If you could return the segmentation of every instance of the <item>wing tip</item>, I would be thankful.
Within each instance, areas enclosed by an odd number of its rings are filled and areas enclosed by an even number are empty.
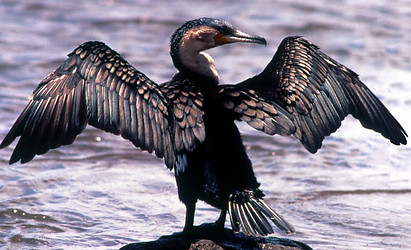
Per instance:
[[[5,141],[7,140],[5,138],[1,143],[0,145],[0,149],[4,149],[5,148],[11,144],[13,140],[9,141]]]
[[[13,125],[13,126],[0,144],[0,149],[1,149],[5,148],[11,144],[17,137],[15,134],[15,132],[16,128],[15,130],[16,125]]]
[[[0,150],[5,148],[9,146],[16,138],[16,136],[12,135],[12,129],[6,136],[0,144]],[[19,161],[20,161],[20,157],[16,156],[14,152],[13,153],[9,160],[9,165],[13,164]]]

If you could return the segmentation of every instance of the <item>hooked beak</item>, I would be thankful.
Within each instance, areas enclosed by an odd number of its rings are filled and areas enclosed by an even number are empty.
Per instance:
[[[223,34],[219,32],[218,33],[214,38],[215,45],[222,45],[230,43],[240,42],[247,43],[253,43],[262,44],[266,46],[267,44],[266,40],[262,37],[254,36],[248,34],[237,30],[232,34]]]

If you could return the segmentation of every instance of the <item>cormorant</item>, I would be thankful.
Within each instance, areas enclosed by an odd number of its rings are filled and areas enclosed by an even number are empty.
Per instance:
[[[294,135],[310,153],[314,153],[321,147],[323,139],[338,129],[343,119],[350,114],[359,120],[364,127],[380,133],[394,144],[406,144],[406,132],[377,97],[360,81],[357,74],[320,51],[317,46],[300,37],[286,37],[281,43],[272,60],[260,74],[235,85],[222,85],[213,60],[204,50],[226,44],[240,42],[266,45],[266,39],[241,32],[225,21],[211,18],[200,18],[186,23],[175,31],[171,38],[171,58],[178,71],[170,81],[158,85],[128,63],[116,52],[101,42],[86,42],[74,50],[63,64],[41,81],[29,98],[29,102],[2,142],[0,148],[4,148],[20,136],[9,163],[25,163],[51,149],[72,143],[88,124],[129,140],[137,147],[163,158],[167,167],[174,170],[180,200],[186,205],[186,219],[183,233],[193,230],[195,204],[199,198],[222,211],[214,225],[217,230],[223,230],[227,211],[229,211],[232,229],[251,235],[266,235],[273,232],[269,219],[287,233],[295,232],[293,227],[266,204],[240,136],[235,120],[244,121],[254,128],[271,135]]]

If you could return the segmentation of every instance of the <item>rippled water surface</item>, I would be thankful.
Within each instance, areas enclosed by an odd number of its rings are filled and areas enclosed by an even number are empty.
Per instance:
[[[3,138],[27,102],[27,98],[43,77],[56,68],[75,47],[87,40],[102,40],[119,52],[130,62],[156,82],[167,81],[175,71],[170,60],[168,44],[171,33],[185,21],[202,16],[220,17],[230,21],[243,31],[266,37],[269,46],[238,44],[211,50],[224,83],[235,83],[258,73],[270,60],[282,38],[289,35],[302,35],[321,47],[323,51],[356,71],[364,82],[376,93],[398,119],[407,131],[411,134],[411,2],[395,0],[391,1],[329,1],[325,0],[275,1],[129,1],[125,0],[73,1],[1,0],[0,5],[0,138]],[[15,249],[20,248],[118,248],[130,242],[151,240],[181,230],[184,223],[185,209],[178,199],[173,174],[166,169],[161,160],[135,149],[132,145],[118,137],[88,127],[73,145],[51,151],[24,165],[7,163],[15,144],[0,151],[0,247]],[[296,139],[277,136],[269,137],[240,124],[258,178],[267,196],[266,201],[295,226],[299,233],[289,236],[277,231],[276,236],[302,241],[317,249],[388,249],[411,248],[411,146],[393,146],[378,134],[364,129],[353,118],[347,118],[338,132],[325,140],[323,148],[315,155],[308,153]],[[218,217],[218,211],[200,202],[195,223],[211,222]]]

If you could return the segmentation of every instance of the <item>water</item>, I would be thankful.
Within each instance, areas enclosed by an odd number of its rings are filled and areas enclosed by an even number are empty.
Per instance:
[[[289,35],[302,35],[322,48],[325,52],[356,71],[364,82],[380,97],[409,133],[411,133],[411,53],[411,3],[407,1],[330,1],[324,0],[304,1],[199,1],[119,1],[109,0],[68,2],[27,0],[23,1],[3,0],[0,4],[0,136],[1,140],[27,102],[27,98],[41,79],[58,66],[75,47],[87,40],[102,40],[122,54],[130,62],[156,82],[167,81],[175,71],[169,57],[169,35],[185,21],[202,16],[220,17],[230,21],[243,31],[265,37],[269,43],[267,47],[241,44],[218,48],[210,52],[216,61],[223,83],[235,83],[258,73],[270,60],[282,38]],[[9,166],[7,162],[15,145],[0,151],[0,248],[91,248],[114,249],[131,242],[153,240],[163,235],[182,230],[186,208],[178,201],[173,174],[166,169],[161,161],[150,155],[137,150],[127,141],[88,127],[73,145],[55,150],[24,165],[16,164]],[[317,249],[396,249],[411,248],[411,191],[410,146],[396,147],[377,134],[364,129],[353,119],[347,118],[338,132],[325,140],[323,148],[315,155],[310,154],[293,138],[264,135],[241,124],[245,142],[262,188],[267,194],[266,201],[294,225],[299,233],[289,236],[277,231],[276,236],[300,240]],[[200,202],[195,223],[211,222],[218,217],[218,211]]]

